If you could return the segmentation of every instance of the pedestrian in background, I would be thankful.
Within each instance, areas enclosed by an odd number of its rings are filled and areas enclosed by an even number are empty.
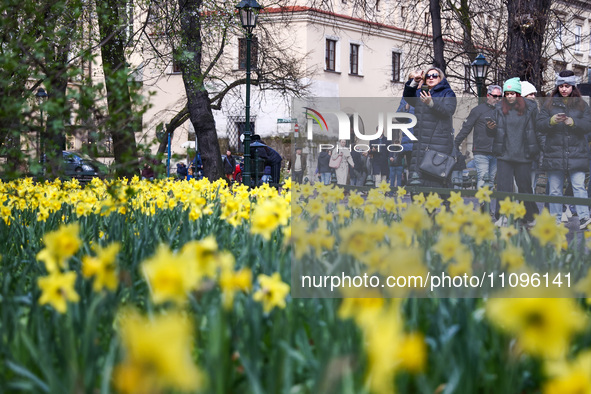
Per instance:
[[[545,135],[545,139],[543,149],[544,155],[542,167],[547,172],[550,192],[550,196],[562,196],[565,176],[569,176],[575,197],[586,198],[587,194],[585,187],[585,174],[589,168],[589,151],[586,138],[586,134],[591,130],[591,113],[587,104],[582,98],[580,92],[576,86],[576,77],[572,71],[567,70],[560,72],[556,82],[556,86],[551,95],[542,106],[537,119],[537,125],[539,132]],[[579,223],[580,229],[585,229],[591,222],[588,206],[577,205],[576,210],[580,221]],[[551,214],[560,222],[562,213],[562,203],[553,203],[549,205]]]
[[[355,166],[349,150],[346,146],[346,140],[340,140],[338,146],[334,148],[331,154],[331,158],[329,164],[331,168],[335,169],[337,180],[337,184],[342,185],[346,185],[349,173],[349,166],[354,167]]]
[[[384,135],[382,135],[374,140],[370,141],[370,156],[372,167],[372,172],[374,179],[375,186],[379,186],[380,183],[385,182],[388,175],[389,169],[388,158],[389,160],[389,153],[387,149],[389,142]]]
[[[178,163],[177,164],[177,178],[180,179],[186,179],[188,173],[188,169],[185,163],[184,162],[180,162]]]
[[[203,164],[200,153],[196,151],[196,154],[193,160],[192,165],[194,173],[193,176],[195,179],[199,179],[203,178]]]
[[[531,106],[531,112],[533,119],[535,126],[537,121],[536,121],[539,111],[539,105],[536,99],[537,90],[534,85],[527,81],[521,81],[522,95],[526,100],[526,104]],[[538,171],[540,169],[541,157],[543,156],[542,149],[544,143],[543,139],[545,138],[543,134],[535,132],[538,139],[538,144],[540,148],[540,152],[538,156],[532,160],[532,167],[531,171],[532,187],[533,192],[535,195],[538,176],[539,176]]]
[[[531,108],[521,96],[521,84],[519,78],[512,78],[505,82],[503,88],[504,96],[500,104],[495,109],[496,131],[493,146],[493,152],[497,157],[497,168],[500,175],[497,180],[497,190],[504,192],[513,192],[513,187],[515,182],[520,193],[532,194],[531,173],[531,167],[533,158],[537,157],[539,150],[532,119]],[[524,203],[526,209],[525,220],[528,226],[534,226],[534,214],[540,213],[535,202],[528,201]],[[496,209],[497,225],[504,226],[507,219],[499,214],[500,205],[497,199]]]
[[[296,183],[303,183],[303,177],[306,170],[307,164],[307,155],[302,154],[302,147],[295,147],[295,153],[292,158],[288,164],[288,171],[292,171],[293,179]]]
[[[234,174],[236,170],[236,161],[234,157],[232,155],[230,150],[227,150],[224,160],[224,173],[226,177],[230,182],[234,179]]]
[[[395,187],[402,187],[402,176],[404,169],[403,163],[405,159],[404,154],[404,150],[399,152],[390,152],[388,160],[389,164],[389,168],[390,188],[393,193]],[[400,144],[400,140],[395,140],[393,144]]]
[[[409,169],[412,157],[413,143],[410,139],[406,134],[401,132],[401,144],[403,147],[402,153],[404,157],[404,161],[405,171],[407,172],[411,171]],[[402,97],[397,112],[407,113],[414,114],[414,108]],[[407,123],[411,121],[406,118],[399,120],[399,123]],[[413,127],[407,130],[414,135]],[[406,174],[406,179],[407,179],[410,174]]]
[[[282,158],[280,154],[276,151],[268,146],[263,144],[264,145],[255,148],[259,159],[262,159],[264,164],[262,165],[271,167],[271,182],[276,186],[280,181],[281,168]],[[259,135],[256,134],[252,136],[252,141],[258,141],[262,143],[261,139]],[[258,185],[258,179],[256,182]]]
[[[485,175],[487,175],[490,185],[494,185],[494,181],[497,171],[497,159],[492,152],[496,123],[494,118],[496,105],[502,98],[502,88],[497,85],[490,85],[487,90],[486,101],[478,105],[471,110],[459,133],[457,135],[454,142],[458,150],[460,145],[468,136],[473,130],[473,140],[472,151],[474,159],[474,163],[477,173],[477,188],[479,189],[485,185]]]
[[[317,168],[317,172],[320,174],[321,180],[325,185],[329,185],[331,182],[331,178],[332,172],[329,164],[331,156],[331,150],[322,150],[319,155],[318,159]]]

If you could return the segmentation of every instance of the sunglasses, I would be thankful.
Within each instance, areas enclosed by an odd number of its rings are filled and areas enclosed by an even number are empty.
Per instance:
[[[430,78],[434,79],[439,78],[439,74],[435,73],[433,74],[429,74],[425,75],[425,79],[432,79]]]
[[[498,99],[502,98],[502,95],[498,95],[490,94],[491,97]]]

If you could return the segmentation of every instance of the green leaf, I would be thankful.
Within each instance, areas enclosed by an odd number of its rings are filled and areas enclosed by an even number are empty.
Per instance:
[[[28,379],[44,392],[49,394],[49,388],[47,384],[42,381],[35,375],[27,369],[10,361],[7,361],[6,364],[13,372],[20,376],[24,377]]]

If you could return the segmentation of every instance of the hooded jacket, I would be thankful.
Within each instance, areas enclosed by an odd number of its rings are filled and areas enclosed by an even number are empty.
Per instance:
[[[457,104],[456,96],[445,78],[437,85],[430,90],[433,106],[431,107],[424,103],[420,99],[420,92],[417,88],[411,86],[412,79],[410,79],[405,86],[403,95],[408,103],[415,108],[415,115],[417,118],[417,124],[413,129],[413,134],[419,140],[413,142],[413,149],[411,163],[411,171],[417,171],[418,163],[420,163],[427,147],[432,150],[447,154],[452,154],[454,140],[453,123],[452,123]]]
[[[583,102],[584,109],[573,108],[569,108],[561,97],[552,96],[550,108],[544,104],[541,109],[537,118],[537,131],[546,137],[542,148],[544,154],[542,164],[542,169],[547,170],[578,171],[589,172],[589,151],[585,134],[591,130],[591,111],[588,105]],[[559,113],[563,113],[572,118],[574,122],[573,126],[568,126],[562,122],[555,125],[550,125],[550,120],[552,116]]]

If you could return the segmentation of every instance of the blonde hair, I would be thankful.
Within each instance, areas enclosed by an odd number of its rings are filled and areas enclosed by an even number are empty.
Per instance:
[[[431,67],[429,68],[428,68],[424,75],[423,80],[425,83],[426,81],[426,76],[430,73],[428,72],[433,70],[437,71],[442,81],[445,77],[445,75],[444,73],[440,68],[436,67]]]

